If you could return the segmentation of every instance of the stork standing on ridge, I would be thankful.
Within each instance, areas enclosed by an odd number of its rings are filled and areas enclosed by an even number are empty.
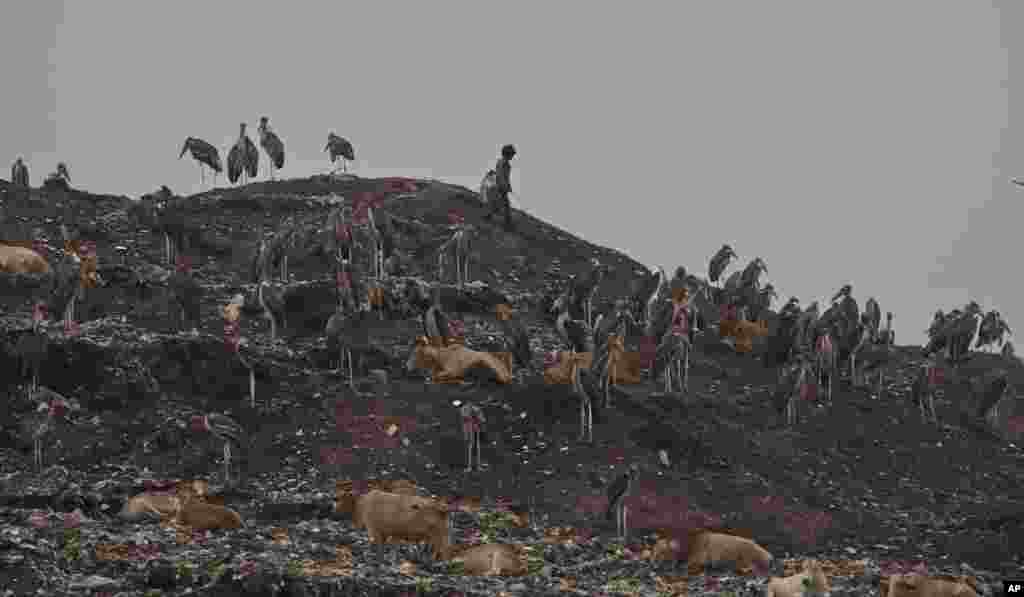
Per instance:
[[[28,389],[28,395],[32,395],[39,386],[39,381],[42,365],[46,359],[49,347],[49,340],[46,330],[47,307],[45,303],[39,302],[34,305],[33,312],[33,325],[31,331],[19,338],[16,347],[16,352],[22,363],[22,373],[31,373],[31,382]]]
[[[506,347],[512,354],[519,366],[523,368],[529,368],[531,363],[531,352],[528,335],[524,324],[516,316],[511,306],[503,303],[496,306],[495,311],[497,319],[502,330]]]
[[[261,146],[267,154],[269,159],[270,179],[274,181],[275,175],[275,170],[283,168],[285,157],[284,146],[280,137],[270,130],[268,122],[268,117],[264,116],[260,118],[260,124],[258,128],[258,132]]]
[[[190,153],[191,157],[197,161],[201,175],[201,184],[205,184],[205,177],[204,164],[210,168],[213,172],[213,184],[216,185],[216,177],[223,169],[221,160],[217,148],[211,144],[201,139],[190,136],[186,138],[179,155],[179,160],[183,157],[187,150]]]
[[[191,332],[193,336],[198,335],[198,326],[200,322],[200,316],[201,302],[204,292],[203,288],[192,274],[190,258],[181,254],[177,258],[176,271],[168,280],[169,308],[173,302],[175,308],[175,314],[179,324],[178,331],[184,331],[187,321],[191,326]]]
[[[228,172],[229,182],[234,184],[241,178],[244,185],[249,178],[256,178],[258,170],[258,151],[254,143],[246,134],[246,123],[242,122],[240,126],[239,137],[229,152],[228,157]]]
[[[231,484],[230,470],[232,455],[231,445],[241,446],[245,438],[244,428],[228,416],[213,413],[211,414],[193,416],[191,422],[192,430],[198,433],[209,433],[223,443],[223,450],[225,485]]]
[[[572,353],[593,352],[593,340],[586,322],[581,319],[575,318],[570,314],[570,301],[568,292],[555,301],[554,308],[558,314],[556,320],[555,328]]]
[[[737,256],[732,247],[728,244],[724,244],[711,259],[709,263],[709,281],[715,285],[719,282],[721,275],[728,266]]]
[[[631,491],[638,468],[635,464],[631,464],[629,468],[609,486],[607,490],[608,506],[605,517],[610,522],[614,512],[619,539],[625,539],[628,532],[627,521],[627,509],[625,502]]]
[[[23,427],[32,438],[34,447],[34,463],[37,471],[42,471],[44,463],[44,442],[52,442],[51,435],[55,435],[58,428],[71,405],[65,397],[45,387],[38,387],[30,396],[31,400],[40,402],[34,415],[30,417],[23,423]]]
[[[893,314],[891,311],[886,313],[886,322],[885,327],[880,331],[877,339],[877,343],[889,346],[894,346],[894,331],[892,327]]]
[[[867,318],[866,323],[868,326],[868,335],[870,343],[876,343],[880,331],[881,313],[879,305],[877,301],[874,297],[869,297],[864,306],[864,314]]]
[[[354,149],[351,143],[346,139],[337,135],[331,131],[328,136],[328,141],[324,149],[329,152],[331,163],[334,164],[340,156],[342,160],[341,166],[347,174],[347,161],[355,161]],[[337,167],[330,172],[333,174],[337,171]]]
[[[370,317],[365,304],[359,306],[353,311],[348,311],[344,306],[339,305],[326,324],[325,331],[329,356],[337,353],[339,361],[339,374],[343,369],[347,359],[349,378],[349,387],[355,395],[360,396],[355,384],[355,372],[361,371],[362,356],[360,366],[355,365],[353,357],[354,347],[363,350],[370,344]]]

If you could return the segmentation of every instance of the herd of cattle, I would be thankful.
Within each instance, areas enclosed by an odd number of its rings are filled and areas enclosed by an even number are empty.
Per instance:
[[[541,312],[565,344],[565,349],[544,355],[543,380],[550,384],[568,384],[580,401],[581,438],[592,439],[592,405],[611,406],[616,385],[664,379],[666,393],[687,391],[692,351],[713,333],[738,354],[754,353],[754,340],[760,338],[762,363],[779,371],[774,406],[791,424],[797,421],[796,405],[823,393],[828,402],[842,371],[853,385],[870,374],[876,374],[876,392],[881,391],[883,373],[895,358],[893,315],[886,312],[884,326],[878,301],[869,297],[861,311],[849,284],[842,287],[822,313],[816,301],[804,308],[794,296],[777,312],[771,311],[776,289],[759,281],[767,269],[761,257],[719,282],[736,253],[726,244],[710,260],[707,280],[693,275],[680,266],[670,279],[661,268],[643,272],[633,280],[629,293],[595,312],[594,303],[609,269],[595,259],[584,274],[569,277],[562,290],[545,301]],[[326,343],[341,369],[346,361],[353,390],[360,349],[373,343],[370,321],[384,299],[382,282],[389,274],[395,234],[421,226],[386,213],[371,203],[332,211],[324,251],[335,265],[337,309],[324,329]],[[62,312],[66,332],[75,328],[74,304],[89,289],[105,282],[99,274],[94,244],[71,237],[64,228],[64,248],[50,265],[45,243],[17,241],[0,241],[0,272],[53,276],[50,298],[35,304],[32,329],[18,348],[31,374],[30,395],[40,403],[38,428],[33,431],[38,450],[64,398],[38,385],[41,360],[46,358],[45,322],[48,312]],[[494,320],[503,333],[505,350],[490,352],[467,348],[464,327],[444,312],[439,281],[431,287],[410,279],[405,286],[406,300],[421,307],[422,334],[415,339],[405,368],[428,370],[436,383],[459,382],[473,369],[491,370],[497,383],[514,383],[513,363],[527,370],[534,366],[528,327],[505,300],[493,305]],[[913,399],[934,420],[933,392],[943,383],[942,369],[947,362],[955,368],[975,348],[1002,344],[1004,357],[1014,357],[1009,328],[996,310],[986,314],[973,302],[962,309],[936,314],[923,355],[926,361],[914,386]],[[440,539],[440,528],[451,533],[447,517],[423,517],[436,508],[432,501],[411,503],[400,493],[375,491],[362,496],[354,507],[355,518],[379,544],[391,536],[424,538],[434,543],[438,556],[451,556],[448,542]],[[288,287],[279,288],[269,282],[271,266],[278,266],[287,281],[287,250],[262,240],[253,265],[256,300],[275,337],[288,309]],[[690,538],[698,559],[733,559],[747,565],[771,563],[760,546],[708,535]],[[166,280],[174,305],[197,327],[203,287],[193,276],[188,258],[178,255],[176,272]],[[979,415],[990,415],[1010,389],[1005,371],[998,371],[972,388],[981,395]],[[182,243],[181,225],[162,207],[147,212],[151,226],[165,233],[167,259],[172,259],[172,246]],[[225,340],[237,342],[239,309],[249,301],[238,295],[225,308]],[[464,221],[453,221],[451,243],[458,264],[465,256]],[[354,263],[361,251],[370,256],[366,277]],[[178,515],[200,500],[178,500],[172,504]],[[468,283],[468,267],[458,266],[459,286]],[[488,567],[509,554],[491,549]],[[368,228],[368,244],[355,241],[359,228]],[[225,465],[229,462],[228,442],[237,438],[225,436]],[[133,507],[156,512],[159,507],[136,503]],[[468,408],[464,417],[479,417],[479,409]],[[193,523],[203,525],[204,505]]]

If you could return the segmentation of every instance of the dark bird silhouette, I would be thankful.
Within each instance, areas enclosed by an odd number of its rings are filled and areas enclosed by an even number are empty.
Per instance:
[[[329,319],[325,327],[326,344],[329,357],[333,361],[333,355],[338,355],[338,371],[343,370],[346,358],[348,364],[349,386],[354,394],[359,395],[355,384],[356,375],[361,372],[363,356],[367,349],[372,349],[371,334],[372,317],[370,312],[362,306],[351,312],[340,305]]]
[[[179,156],[179,160],[183,157],[186,151],[190,153],[191,157],[197,161],[201,175],[201,184],[205,184],[205,174],[204,165],[208,166],[213,172],[213,184],[216,185],[216,175],[223,171],[222,163],[217,148],[211,144],[201,139],[193,137],[187,137],[183,145]]]
[[[14,348],[21,363],[22,374],[30,373],[31,377],[28,394],[31,395],[39,386],[39,382],[42,366],[47,357],[49,348],[49,340],[46,330],[48,309],[45,303],[39,302],[34,305],[33,312],[33,325],[30,332],[21,336]]]
[[[261,280],[258,285],[257,296],[258,302],[263,309],[264,318],[268,320],[271,330],[271,340],[277,340],[278,332],[287,326],[287,315],[289,299],[293,296],[290,287],[280,287],[272,286],[267,280]]]
[[[596,258],[591,258],[591,268],[582,275],[571,280],[569,293],[575,309],[581,311],[584,315],[583,319],[589,326],[593,325],[592,301],[606,275],[608,268],[600,263]]]
[[[502,330],[506,347],[512,354],[519,366],[523,368],[529,368],[531,364],[531,352],[528,334],[524,325],[509,305],[500,303],[495,309],[498,323]]]
[[[869,297],[865,303],[863,313],[867,318],[866,323],[868,326],[869,341],[873,343],[877,342],[877,338],[880,331],[881,317],[881,311],[877,300],[873,297]]]
[[[201,300],[204,294],[203,288],[192,274],[190,258],[186,256],[178,256],[175,273],[168,278],[168,289],[171,301],[175,307],[178,323],[177,330],[184,331],[186,323],[190,325],[192,334],[197,336],[200,319]]]
[[[634,319],[641,324],[645,324],[647,320],[647,306],[649,301],[658,294],[661,287],[667,283],[665,272],[660,268],[653,268],[642,274],[639,279],[634,279],[631,283],[630,301]]]
[[[567,308],[563,308],[556,319],[556,329],[570,350],[576,353],[593,351],[593,340],[585,321],[577,319],[572,319]]]
[[[228,153],[228,172],[229,182],[234,184],[241,178],[244,185],[248,178],[256,178],[258,170],[258,151],[254,143],[246,134],[246,124],[241,122],[239,137]]]
[[[605,515],[606,521],[611,521],[614,514],[619,538],[625,538],[628,530],[627,525],[627,509],[624,502],[632,490],[633,482],[637,473],[637,467],[634,463],[612,483],[607,489],[608,506]]]
[[[977,403],[976,416],[981,419],[989,419],[995,422],[998,417],[999,403],[1007,396],[1010,385],[1007,371],[999,369],[986,374],[978,379],[972,380],[971,387],[971,392]]]
[[[258,132],[260,140],[260,144],[268,156],[270,164],[270,178],[274,181],[275,174],[275,170],[283,168],[285,161],[284,145],[279,136],[269,129],[268,121],[268,117],[265,116],[260,118],[260,124],[258,128]]]
[[[715,254],[710,260],[709,265],[709,281],[717,284],[721,276],[724,271],[732,261],[738,257],[730,245],[724,244]]]
[[[329,151],[331,163],[334,164],[340,156],[342,159],[342,169],[347,173],[347,162],[355,160],[354,149],[351,143],[346,139],[330,132],[328,136],[328,141],[323,151]]]
[[[29,187],[29,175],[27,167],[24,163],[23,158],[19,156],[11,167],[11,183],[16,186],[24,188]]]
[[[23,431],[33,440],[34,452],[34,463],[37,471],[42,471],[44,463],[44,443],[52,442],[66,415],[71,406],[70,402],[62,395],[46,387],[39,386],[30,396],[30,400],[39,403],[35,413],[23,421],[22,426]]]

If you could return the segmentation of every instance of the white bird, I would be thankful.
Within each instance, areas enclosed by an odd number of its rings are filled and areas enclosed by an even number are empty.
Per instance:
[[[279,136],[269,129],[268,121],[268,117],[264,116],[260,120],[258,131],[261,145],[268,156],[270,165],[270,178],[274,181],[275,169],[283,168],[285,157],[284,146]]]

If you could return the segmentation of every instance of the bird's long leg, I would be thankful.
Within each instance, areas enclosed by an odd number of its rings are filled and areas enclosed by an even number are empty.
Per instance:
[[[250,366],[249,369],[249,385],[251,404],[251,406],[254,410],[256,406],[256,387],[255,382],[254,367]]]
[[[201,162],[198,162],[200,172],[201,176],[201,189],[205,183],[205,179],[204,170]]]
[[[686,344],[684,351],[683,372],[683,392],[686,393],[688,392],[688,377],[690,358],[690,345]]]
[[[346,348],[346,351],[349,368],[350,387],[355,394],[356,388],[354,378],[354,372],[353,359],[352,352],[350,348]]]
[[[230,462],[231,458],[230,443],[231,442],[225,441],[223,450],[223,454],[225,471],[224,475],[225,479],[225,485],[230,484]]]

